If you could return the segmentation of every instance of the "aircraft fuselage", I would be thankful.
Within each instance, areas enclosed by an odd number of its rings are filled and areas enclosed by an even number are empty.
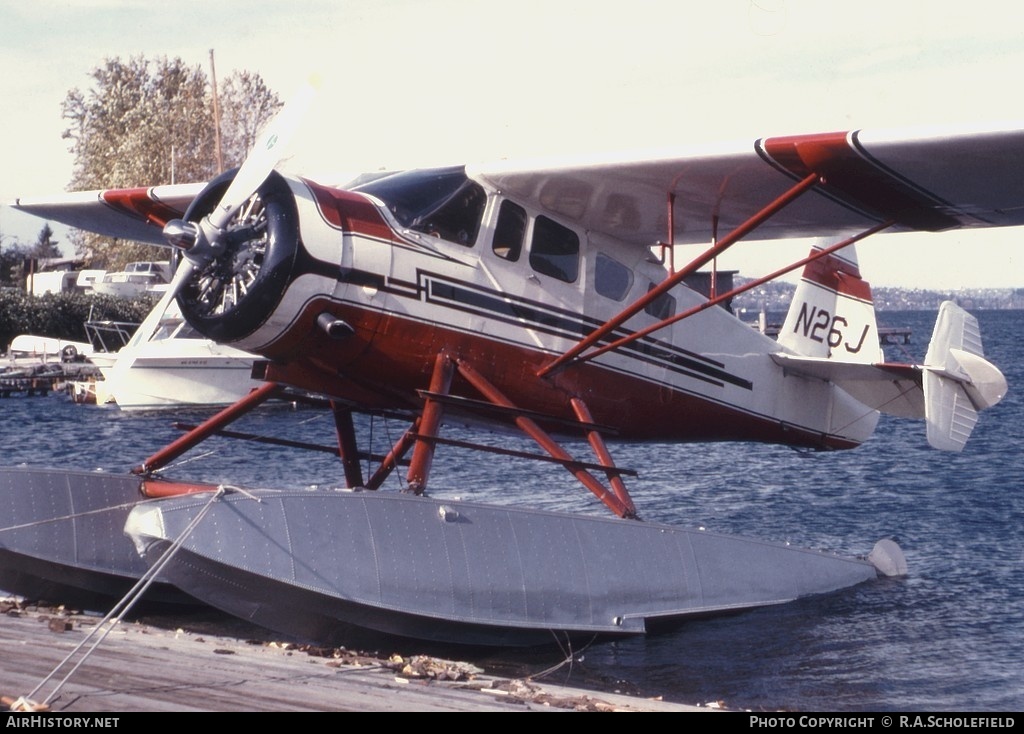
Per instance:
[[[878,415],[826,381],[786,375],[768,356],[784,348],[721,308],[711,308],[585,363],[572,364],[542,379],[536,375],[542,367],[663,280],[669,272],[648,250],[567,226],[553,213],[530,209],[467,177],[460,168],[387,176],[351,192],[287,178],[294,201],[295,252],[281,257],[280,292],[271,308],[263,304],[258,323],[239,321],[213,337],[271,360],[275,377],[297,387],[376,408],[415,408],[428,385],[435,357],[442,352],[471,364],[521,408],[569,420],[573,396],[585,400],[596,423],[613,428],[621,440],[750,440],[828,448],[849,448],[863,441],[873,430]],[[705,296],[680,284],[613,333],[616,338],[705,301]],[[232,306],[240,315],[250,309],[244,298]],[[452,393],[472,395],[470,387],[455,385]],[[280,232],[273,247],[287,249]]]

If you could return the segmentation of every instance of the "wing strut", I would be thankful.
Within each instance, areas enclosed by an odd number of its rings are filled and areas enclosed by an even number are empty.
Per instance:
[[[816,250],[806,257],[783,268],[712,298],[694,307],[609,343],[574,359],[575,363],[587,362],[607,352],[612,351],[686,318],[690,317],[746,291],[764,284],[814,261],[847,247],[894,224],[896,220],[888,220],[822,250]]]
[[[626,518],[636,518],[635,507],[619,477],[615,476],[612,482],[614,491],[610,492],[585,468],[580,465],[548,434],[531,418],[521,415],[514,420],[517,427],[529,436],[554,458],[558,460],[588,489],[617,515]],[[457,360],[458,373],[490,401],[502,406],[513,408],[514,404],[466,361]],[[615,470],[603,441],[595,431],[588,431],[588,437],[600,460],[608,465],[607,469]],[[588,409],[580,399],[573,399],[573,407],[582,422],[592,423]]]
[[[804,193],[823,181],[819,175],[812,172],[743,223],[714,245],[683,268],[669,276],[657,286],[585,337],[564,353],[536,373],[538,377],[544,377],[578,357],[581,353],[599,341],[658,298],[680,283],[688,276],[723,252]]]

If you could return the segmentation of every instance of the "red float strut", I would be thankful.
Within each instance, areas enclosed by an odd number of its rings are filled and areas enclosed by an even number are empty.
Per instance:
[[[277,383],[266,382],[235,403],[229,406],[148,458],[139,466],[132,469],[133,474],[147,474],[158,470],[221,429],[270,399],[282,393],[285,387]]]

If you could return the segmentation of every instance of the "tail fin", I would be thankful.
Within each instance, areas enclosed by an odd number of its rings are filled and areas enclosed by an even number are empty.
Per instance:
[[[985,359],[977,319],[951,302],[943,302],[940,309],[924,364],[923,385],[928,443],[937,449],[961,451],[978,420],[978,411],[993,406],[1003,398],[1007,390],[1006,379],[997,368]]]
[[[855,250],[852,245],[841,250],[808,263],[805,267],[784,324],[778,338],[780,344],[795,353],[804,356],[839,360],[845,362],[872,364],[882,361],[883,357],[879,340],[870,285],[861,278]],[[814,245],[811,253],[823,251],[824,246]]]
[[[952,302],[942,303],[923,366],[884,364],[869,284],[861,278],[853,246],[810,262],[804,270],[778,340],[789,352],[800,356],[773,355],[773,359],[803,373],[830,380],[870,407],[897,415],[925,417],[929,444],[941,450],[962,451],[978,419],[978,412],[999,402],[1006,393],[1007,383],[1000,370],[985,359],[977,320]],[[811,252],[824,249],[816,245]]]

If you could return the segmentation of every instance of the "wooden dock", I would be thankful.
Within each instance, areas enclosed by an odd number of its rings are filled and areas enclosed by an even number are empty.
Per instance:
[[[278,711],[706,711],[713,709],[562,687],[542,682],[486,676],[469,664],[431,658],[386,661],[340,650],[328,651],[267,643],[264,631],[236,622],[190,624],[188,629],[129,622],[117,626],[80,667],[50,702],[51,712]],[[17,606],[5,610],[0,606],[0,696],[14,700],[33,691],[100,621],[96,618]],[[36,702],[44,701],[64,674],[63,670],[31,697]],[[245,636],[214,634],[226,625],[263,637],[248,641]]]
[[[99,370],[89,362],[46,362],[31,358],[0,360],[0,398],[7,398],[22,395],[29,397],[40,397],[48,395],[51,391],[62,389],[64,384],[70,381],[99,376]]]
[[[18,377],[0,379],[0,398],[8,398],[23,393],[27,397],[45,397],[53,388],[54,380],[50,378]]]

